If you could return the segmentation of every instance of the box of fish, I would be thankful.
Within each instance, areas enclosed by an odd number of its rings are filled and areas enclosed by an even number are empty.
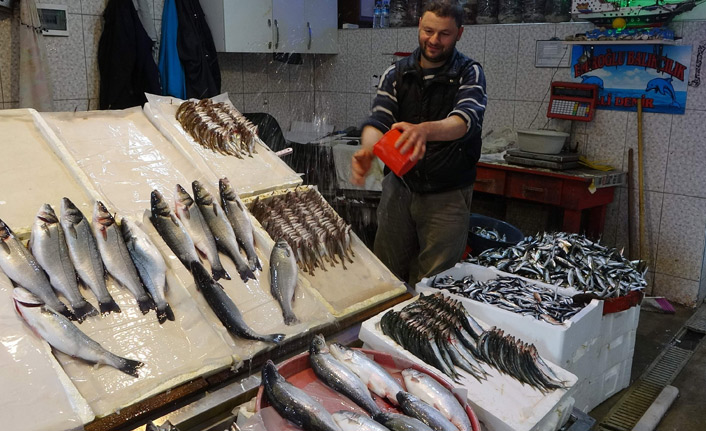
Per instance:
[[[528,281],[522,278],[504,275],[494,269],[467,263],[462,263],[435,276],[423,279],[416,286],[417,292],[427,294],[441,291],[462,303],[470,314],[492,325],[500,325],[508,333],[535,345],[541,355],[576,375],[581,380],[588,377],[597,360],[602,314],[602,301],[593,299],[586,305],[574,305],[570,295],[573,291],[534,281]]]
[[[548,360],[538,357],[533,347],[521,340],[503,335],[503,327],[496,328],[477,318],[471,330],[478,335],[478,340],[465,329],[456,328],[449,332],[445,323],[454,321],[452,313],[465,313],[464,308],[457,304],[453,306],[454,312],[435,310],[433,315],[437,317],[421,319],[429,323],[421,333],[428,334],[421,338],[415,336],[403,317],[414,309],[436,303],[437,295],[421,297],[415,297],[377,315],[362,324],[359,337],[368,348],[397,355],[428,368],[438,374],[450,373],[456,381],[456,386],[467,390],[467,398],[475,413],[488,429],[499,431],[557,430],[567,419],[573,406],[573,394],[577,380],[576,376]],[[444,356],[443,363],[429,357],[429,350],[423,355],[417,350],[425,346]],[[474,365],[465,364],[464,360],[475,360],[469,356],[474,344],[481,359],[476,357]],[[545,380],[550,386],[536,386],[537,380]],[[437,337],[432,336],[438,328],[442,334]],[[427,358],[422,361],[412,350]],[[449,369],[447,360],[453,362],[453,370]],[[523,378],[528,378],[535,383],[527,383]],[[399,334],[409,334],[399,339]],[[439,342],[449,342],[440,347]]]

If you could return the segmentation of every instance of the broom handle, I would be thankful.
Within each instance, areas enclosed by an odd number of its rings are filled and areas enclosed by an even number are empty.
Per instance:
[[[643,259],[643,251],[645,246],[644,242],[645,234],[644,218],[645,218],[644,186],[643,179],[643,155],[642,122],[642,106],[641,99],[638,99],[637,104],[637,133],[638,155],[638,179],[639,201],[639,259]]]

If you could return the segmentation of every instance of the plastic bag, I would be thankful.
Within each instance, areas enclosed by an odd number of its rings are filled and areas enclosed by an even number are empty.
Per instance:
[[[523,16],[523,22],[528,23],[545,22],[545,0],[522,0]]]
[[[491,130],[483,139],[482,148],[482,154],[489,154],[500,153],[511,147],[514,147],[516,142],[516,133],[512,128],[506,127],[496,131]]]
[[[522,0],[499,0],[498,13],[498,22],[502,24],[511,23],[518,23],[522,22]]]
[[[406,25],[407,17],[407,0],[390,0],[389,25],[391,27],[402,27]]]
[[[498,0],[478,0],[477,8],[476,23],[479,24],[494,24],[498,23],[498,9],[499,7]]]

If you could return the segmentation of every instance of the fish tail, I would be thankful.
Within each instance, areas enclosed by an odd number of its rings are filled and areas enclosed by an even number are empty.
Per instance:
[[[284,321],[285,325],[289,325],[298,324],[299,322],[298,318],[296,316],[293,312],[288,312],[290,313],[285,312],[284,315]]]
[[[62,315],[73,321],[79,321],[80,324],[81,320],[70,310],[66,306],[66,305],[61,302],[58,303],[60,304],[55,311],[56,311]]]
[[[285,336],[285,334],[270,334],[270,335],[263,337],[263,341],[268,341],[273,343],[278,344],[284,340]]]
[[[150,310],[155,308],[155,304],[149,296],[145,295],[143,296],[137,299],[137,300],[139,308],[143,315],[148,313]]]
[[[157,315],[159,323],[162,324],[167,320],[174,321],[175,317],[172,309],[170,305],[165,303],[163,306],[157,306]]]
[[[99,313],[92,304],[84,300],[80,305],[73,306],[73,311],[77,318],[79,322],[83,321],[86,318],[90,316],[96,315]]]
[[[257,256],[248,259],[249,261],[250,268],[253,272],[256,270],[262,270],[261,262]]]
[[[121,371],[136,378],[139,377],[138,369],[145,365],[140,361],[124,358],[119,358],[119,367],[116,367]]]
[[[248,280],[251,279],[255,280],[256,278],[253,271],[246,267],[246,268],[238,270],[241,278],[244,283],[247,283]]]
[[[114,299],[110,298],[110,300],[105,302],[100,302],[99,300],[99,307],[101,314],[105,315],[106,314],[113,312],[120,313],[121,311],[120,307],[118,305],[115,301]]]
[[[223,278],[227,280],[231,280],[231,277],[225,269],[221,266],[217,267],[212,268],[212,276],[214,280],[218,280],[222,278]]]

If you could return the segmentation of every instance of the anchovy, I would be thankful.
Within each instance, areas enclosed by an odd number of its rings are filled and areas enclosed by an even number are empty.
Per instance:
[[[408,392],[438,410],[446,418],[454,424],[459,431],[472,431],[472,426],[468,417],[467,413],[452,393],[433,378],[426,374],[413,369],[406,369],[401,372]]]
[[[229,221],[220,205],[214,200],[212,195],[197,181],[192,181],[192,187],[196,203],[201,213],[214,237],[217,248],[227,254],[235,264],[241,278],[245,283],[249,279],[256,279],[253,271],[249,268],[247,263],[240,253],[236,236]]]
[[[144,365],[142,362],[121,357],[106,350],[98,343],[81,331],[71,322],[63,316],[46,307],[42,306],[37,298],[33,298],[29,292],[21,288],[14,288],[13,295],[16,308],[18,312],[33,330],[37,333],[55,349],[73,357],[79,358],[91,363],[106,364],[134,377],[139,377],[138,369]]]
[[[366,416],[350,411],[341,410],[331,415],[342,431],[390,431],[388,428],[376,422],[372,419]]]
[[[230,280],[230,276],[223,267],[219,256],[215,240],[198,207],[194,205],[194,201],[188,193],[181,185],[177,184],[176,189],[175,212],[192,239],[196,248],[207,258],[211,266],[213,278],[216,280],[223,278]]]
[[[350,399],[373,416],[380,413],[380,409],[372,398],[365,384],[361,381],[359,377],[355,374],[342,363],[334,358],[330,353],[323,336],[319,334],[313,338],[310,346],[309,353],[310,364],[316,375],[321,380],[328,386]]]
[[[94,306],[85,300],[79,290],[75,270],[71,260],[63,232],[53,208],[48,204],[44,204],[39,210],[32,228],[32,233],[30,242],[32,253],[49,277],[49,281],[56,291],[62,293],[69,302],[74,313],[79,323],[83,321],[86,317],[98,314]]]
[[[419,420],[415,418],[395,413],[385,412],[386,413],[381,413],[375,416],[375,420],[383,424],[392,431],[434,431],[434,430]]]
[[[70,258],[79,277],[84,284],[89,287],[96,297],[99,303],[99,309],[103,315],[112,312],[122,312],[110,294],[106,285],[104,267],[90,224],[81,211],[67,198],[62,198],[61,217],[60,221],[68,248]]]
[[[154,308],[154,302],[146,293],[140,281],[139,276],[125,244],[123,237],[113,217],[101,201],[96,201],[93,216],[93,227],[96,240],[103,261],[107,270],[117,281],[128,289],[135,298],[142,314],[148,313],[150,309]]]
[[[213,311],[228,331],[237,336],[243,338],[279,344],[284,338],[284,334],[276,334],[262,335],[255,332],[247,325],[243,319],[242,315],[237,307],[226,293],[221,285],[211,277],[201,263],[193,263],[191,269],[192,274],[197,286]]]
[[[298,320],[292,309],[292,302],[294,299],[298,276],[298,270],[293,251],[287,242],[281,239],[278,239],[272,249],[270,257],[270,276],[271,292],[274,298],[276,298],[280,305],[282,310],[285,324],[290,325],[298,323]]]
[[[200,263],[193,241],[177,217],[173,214],[168,205],[159,191],[153,190],[151,194],[151,213],[150,220],[160,235],[172,251],[189,270],[193,263]]]
[[[226,177],[219,180],[219,188],[222,205],[225,212],[234,230],[236,238],[245,251],[252,271],[258,270],[262,270],[261,264],[256,252],[254,244],[254,236],[252,223],[250,216],[242,202]]]
[[[438,410],[411,394],[406,392],[398,392],[397,398],[402,411],[407,415],[415,418],[423,422],[435,431],[458,431],[458,428]]]

